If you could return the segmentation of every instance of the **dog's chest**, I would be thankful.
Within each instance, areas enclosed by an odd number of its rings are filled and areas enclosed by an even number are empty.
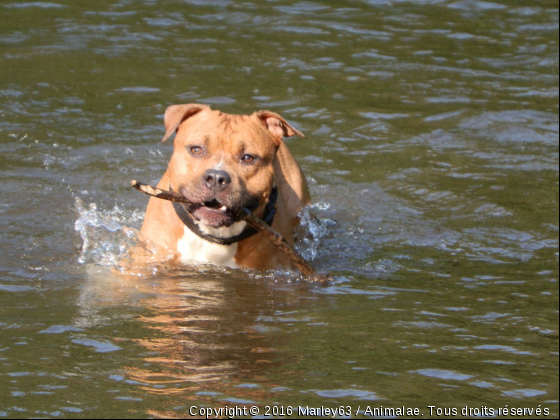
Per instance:
[[[209,242],[195,234],[185,226],[182,238],[178,240],[177,247],[177,251],[180,255],[180,261],[185,264],[194,263],[206,263],[233,268],[239,268],[235,260],[238,248],[238,244],[226,245],[221,245]]]

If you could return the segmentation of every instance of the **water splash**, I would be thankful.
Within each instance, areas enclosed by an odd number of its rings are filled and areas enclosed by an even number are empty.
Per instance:
[[[74,226],[83,241],[79,264],[91,264],[116,269],[122,272],[136,271],[141,268],[135,261],[139,260],[150,263],[160,263],[168,260],[170,256],[161,259],[161,255],[153,244],[143,238],[139,230],[132,226],[139,226],[144,217],[144,213],[138,210],[126,211],[118,205],[109,210],[100,210],[95,203],[86,204],[78,196],[75,200],[75,209],[78,217]],[[315,213],[328,210],[331,205],[324,203],[319,203],[305,208],[300,212],[301,222],[296,233],[297,243],[296,248],[306,260],[314,261],[318,255],[321,238],[327,233],[328,227],[336,224],[332,220],[318,217]],[[275,280],[286,277],[294,281],[293,273],[282,273],[276,270],[273,275]],[[138,259],[139,253],[143,255]]]
[[[78,217],[75,223],[75,229],[80,235],[83,242],[81,255],[78,260],[81,264],[92,264],[115,268],[121,271],[128,269],[133,261],[132,256],[142,252],[147,261],[151,261],[156,254],[155,246],[149,242],[143,239],[139,230],[129,225],[136,225],[144,218],[144,213],[137,210],[129,212],[117,206],[110,210],[99,210],[94,202],[87,205],[79,198],[75,198],[75,207]]]
[[[333,220],[326,218],[320,218],[314,213],[330,210],[330,204],[322,202],[307,206],[299,213],[300,223],[295,234],[296,240],[296,249],[306,260],[313,261],[317,258],[321,239],[326,235],[329,227],[337,224]]]

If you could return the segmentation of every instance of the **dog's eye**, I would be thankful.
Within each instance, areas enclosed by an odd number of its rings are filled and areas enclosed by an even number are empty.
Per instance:
[[[246,163],[251,163],[255,161],[257,159],[254,156],[247,154],[242,157],[242,161]]]
[[[198,156],[202,155],[203,151],[201,147],[195,146],[190,148],[190,151],[193,156]]]

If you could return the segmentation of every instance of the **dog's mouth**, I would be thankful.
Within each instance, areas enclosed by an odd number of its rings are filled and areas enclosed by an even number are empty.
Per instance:
[[[222,205],[218,200],[214,199],[207,201],[199,205],[199,208],[208,211],[216,213],[224,213],[228,212],[228,209],[226,205]]]
[[[213,228],[228,227],[241,220],[240,215],[242,207],[231,207],[214,198],[203,202],[199,204],[195,204],[187,206],[187,209],[196,221]]]
[[[214,199],[213,199],[199,204],[193,204],[186,207],[196,221],[200,222],[205,225],[215,228],[225,227],[229,227],[238,220],[235,213],[225,205]]]
[[[242,220],[241,214],[243,209],[246,208],[252,212],[258,208],[259,204],[258,199],[245,197],[245,199],[241,198],[236,198],[230,195],[215,195],[208,197],[200,197],[195,201],[184,188],[179,191],[187,198],[196,204],[184,205],[185,209],[191,214],[195,221],[212,228],[231,227],[233,224]]]

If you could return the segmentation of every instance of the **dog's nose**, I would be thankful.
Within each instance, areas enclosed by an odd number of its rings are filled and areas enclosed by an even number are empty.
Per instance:
[[[231,184],[231,180],[230,176],[227,172],[219,170],[212,169],[207,171],[206,171],[203,177],[204,182],[209,189],[216,191],[220,191],[225,189]]]

